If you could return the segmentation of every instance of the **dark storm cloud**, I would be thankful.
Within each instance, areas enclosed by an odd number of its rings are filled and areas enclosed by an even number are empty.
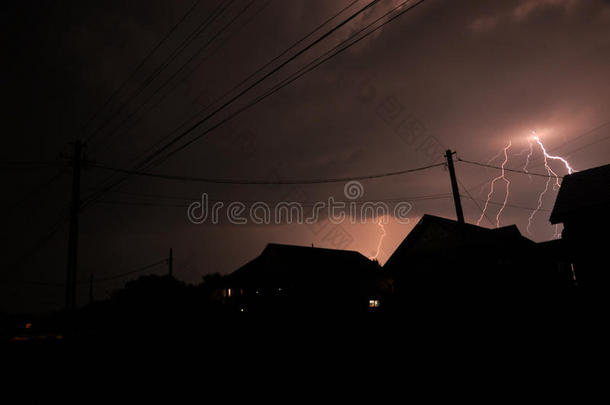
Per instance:
[[[387,26],[217,129],[154,170],[182,175],[233,178],[321,178],[371,174],[425,165],[438,160],[446,147],[465,158],[486,162],[512,139],[515,154],[527,146],[524,138],[535,129],[557,153],[565,153],[607,133],[607,127],[574,144],[568,141],[609,120],[610,6],[606,1],[537,0],[448,2],[428,0]],[[59,151],[69,153],[68,141],[76,137],[81,126],[190,6],[193,1],[73,2],[52,5],[46,2],[3,4],[8,60],[1,77],[7,91],[4,160],[56,159]],[[134,127],[109,137],[111,126],[89,144],[88,156],[106,164],[124,167],[191,116],[348,3],[341,1],[259,1],[195,60],[203,62],[195,69],[193,64],[168,87],[172,90],[156,107],[149,106]],[[329,246],[328,235],[297,226],[195,226],[188,223],[184,209],[98,204],[82,214],[81,273],[109,274],[156,260],[172,245],[178,259],[178,275],[192,282],[211,271],[228,272],[256,255],[268,241]],[[277,200],[286,195],[298,195],[307,201],[342,195],[342,184],[299,187],[297,191],[281,187],[203,185],[131,178],[116,191],[197,198],[204,192],[220,200]],[[15,260],[40,238],[66,208],[69,192],[68,174],[7,218],[5,255]],[[447,173],[439,167],[423,173],[364,182],[367,199],[412,197],[450,192]],[[23,279],[63,280],[65,229],[15,271]],[[384,11],[374,9],[287,67],[284,72],[230,107],[231,112],[265,90]],[[204,0],[137,76],[141,81],[220,3]],[[54,172],[6,172],[3,179],[12,191],[3,199],[8,206]],[[344,227],[353,241],[348,247],[370,255],[380,235],[376,224]],[[514,175],[511,203],[535,206],[539,181]],[[607,163],[608,142],[574,153],[570,160],[578,170]],[[458,174],[474,196],[485,197],[488,190],[475,187],[497,173],[458,164]],[[453,217],[451,199],[414,201],[413,220],[425,213]],[[381,257],[384,261],[412,226],[390,223]],[[102,185],[109,174],[90,169],[83,176],[84,193],[90,193]],[[529,211],[506,209],[501,223],[517,223],[523,233]],[[171,65],[174,71],[223,23],[218,23]],[[543,214],[536,223],[535,240],[547,239],[553,233]],[[110,193],[106,201],[152,201],[127,194]],[[225,22],[249,4],[236,0],[223,16]],[[476,221],[481,211],[465,200],[466,220]],[[34,291],[61,304],[61,291]],[[145,93],[124,109],[123,117],[135,112]],[[11,297],[29,294],[26,290],[11,290]],[[382,1],[385,10],[401,1]],[[523,164],[523,157],[514,157],[514,168]],[[409,133],[397,123],[410,122]],[[130,82],[124,94],[138,85]],[[547,196],[546,209],[555,197]]]

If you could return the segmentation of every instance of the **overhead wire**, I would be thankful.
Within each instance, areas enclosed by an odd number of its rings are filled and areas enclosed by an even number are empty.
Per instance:
[[[212,131],[229,121],[239,114],[257,104],[276,92],[337,55],[359,42],[398,17],[411,10],[424,2],[421,0],[399,12],[372,30],[331,54],[313,65],[310,63],[293,75],[283,81],[249,103],[242,107],[219,122],[210,127],[181,145],[170,151],[155,161],[154,164],[158,164],[184,149]],[[264,76],[256,82],[209,115],[192,126],[152,155],[148,160],[151,160],[162,153],[174,144],[187,135],[212,116],[223,108],[255,86],[267,77],[292,60],[291,58]],[[376,22],[410,2],[410,0],[406,0],[395,7],[381,17],[375,20]],[[363,29],[354,34],[340,44],[345,44],[372,25],[370,24]],[[296,54],[293,58],[297,56],[308,48],[305,49]],[[376,1],[374,0],[367,7],[372,5]],[[318,40],[312,44],[317,44]]]
[[[191,70],[186,76],[181,78],[179,83],[172,86],[159,97],[142,112],[139,117],[134,120],[122,131],[121,135],[125,136],[131,132],[152,110],[160,105],[173,91],[177,89],[179,85],[185,82],[199,67],[219,50],[222,46],[222,44],[218,45],[197,62]],[[271,3],[272,0],[268,0],[251,15],[235,30],[230,33],[224,38],[223,43],[227,42],[235,35],[242,30]],[[108,140],[97,151],[98,153],[107,150],[112,144]],[[119,135],[119,127],[112,137],[115,137]],[[201,96],[202,92],[194,99],[196,100]],[[193,118],[189,118],[187,122],[191,120]],[[155,149],[152,147],[148,149]],[[222,29],[219,34],[223,31]]]
[[[237,83],[234,86],[190,116],[173,130],[156,143],[154,147],[149,148],[146,152],[147,153],[154,149],[164,141],[179,131],[202,114],[221,101],[261,72],[278,60],[330,22],[355,4],[361,0],[355,0],[348,4],[333,15],[317,26],[312,30],[292,44],[278,55],[261,66],[248,76]]]
[[[225,10],[229,7],[234,0],[230,0],[226,2],[221,1],[208,17],[201,22],[164,60],[161,64],[157,66],[153,72],[145,78],[145,79],[119,106],[111,115],[98,126],[96,130],[84,139],[85,143],[90,142],[102,130],[106,127],[138,96],[160,75],[162,71],[166,68],[202,33],[206,30],[209,25]]]
[[[110,104],[122,91],[130,81],[132,81],[144,66],[161,47],[172,35],[178,28],[194,11],[201,1],[202,0],[195,0],[191,6],[170,29],[149,51],[136,67],[129,75],[111,94],[106,100],[82,126],[81,124],[80,132],[84,133],[87,128]]]
[[[251,0],[246,6],[241,9],[237,15],[236,15],[222,27],[210,38],[175,71],[158,86],[150,95],[113,128],[107,136],[105,140],[107,145],[109,139],[120,134],[121,127],[125,125],[135,116],[165,88],[193,61],[200,56],[202,52],[206,49],[229,27],[238,19],[254,4],[255,0]],[[169,91],[162,95],[159,101],[162,101],[169,93]],[[145,114],[151,109],[148,109],[143,113]]]
[[[530,175],[548,178],[550,177],[555,178],[555,176],[550,176],[552,175],[531,172],[527,172],[523,170],[511,169],[479,162],[458,158],[457,161],[462,162],[473,165],[501,170],[528,175]],[[563,178],[563,176],[556,176],[559,178]]]
[[[414,168],[381,173],[356,176],[352,176],[328,178],[305,179],[287,180],[267,180],[245,179],[236,179],[187,176],[148,172],[118,168],[92,163],[90,167],[124,174],[170,180],[219,184],[248,185],[292,185],[315,184],[345,182],[359,180],[367,180],[395,176],[416,172],[442,166],[445,164],[440,163]]]
[[[241,96],[275,72],[316,44],[327,37],[336,30],[379,1],[380,0],[373,0],[364,7],[359,10],[314,41],[287,60],[266,74],[244,90],[243,90],[236,96],[235,96],[201,120],[200,120],[195,124],[158,150],[147,157],[141,162],[136,165],[137,168],[143,167],[153,159],[173,144],[196,128],[203,122],[211,117],[226,106]],[[102,193],[113,188],[124,181],[127,177],[125,176],[102,190]],[[86,204],[89,204],[99,199],[100,194],[91,196]],[[233,114],[230,118],[234,117],[237,114]],[[223,122],[227,122],[226,118]],[[240,113],[243,109],[239,111]]]

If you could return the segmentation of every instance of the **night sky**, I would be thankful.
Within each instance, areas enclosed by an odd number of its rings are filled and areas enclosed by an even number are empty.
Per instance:
[[[511,141],[506,168],[523,169],[531,135],[534,130],[551,154],[565,157],[576,171],[610,163],[610,2],[598,0],[424,1],[379,30],[213,130],[148,171],[182,176],[259,180],[326,179],[377,174],[441,163],[445,149],[455,150],[459,158],[497,166],[503,163],[502,149]],[[3,146],[2,151],[3,257],[0,311],[52,310],[63,306],[71,174],[68,160],[74,139],[87,140],[86,157],[100,165],[128,169],[174,131],[201,110],[347,5],[352,1],[318,0],[102,1],[8,1],[2,3],[3,45]],[[341,224],[342,239],[335,238],[325,218],[317,227],[294,224],[254,225],[209,224],[195,225],[187,220],[186,205],[206,192],[211,199],[227,201],[325,201],[330,196],[342,200],[344,183],[304,185],[235,185],[174,181],[132,176],[83,209],[80,218],[79,263],[79,304],[87,302],[89,275],[102,279],[160,261],[174,248],[176,278],[195,283],[212,272],[228,273],[258,255],[268,242],[357,250],[366,256],[373,256],[382,237],[378,260],[383,264],[424,213],[455,218],[448,172],[443,166],[410,174],[363,181],[365,201],[411,201],[410,224],[401,224],[390,218],[383,235],[377,223]],[[524,235],[536,241],[550,240],[556,231],[547,220],[557,192],[550,187],[528,233],[525,227],[547,179],[508,171],[511,192],[500,220],[502,226],[516,224]],[[192,133],[200,134],[403,1],[382,0],[252,89]],[[459,162],[455,166],[462,191],[483,206],[497,170]],[[92,166],[82,172],[82,197],[84,201],[121,176]],[[270,66],[269,71],[369,2],[361,0]],[[482,226],[493,227],[506,188],[501,180]],[[101,300],[131,277],[96,283],[94,297]],[[467,223],[476,223],[482,211],[466,197],[462,200]],[[212,22],[168,63],[164,62],[206,20]],[[537,148],[529,166],[531,172],[547,173]],[[562,176],[568,171],[554,160],[552,169]],[[147,58],[150,52],[171,31],[171,35]],[[167,268],[159,266],[149,271],[163,274]]]

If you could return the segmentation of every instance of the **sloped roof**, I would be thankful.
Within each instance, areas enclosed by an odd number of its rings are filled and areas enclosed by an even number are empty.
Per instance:
[[[383,267],[390,268],[394,265],[398,265],[412,255],[423,254],[433,254],[446,247],[457,248],[464,246],[478,247],[497,246],[513,246],[518,244],[526,246],[534,246],[535,242],[523,237],[515,225],[491,229],[465,223],[461,224],[454,220],[425,214],[420,220],[395,251]]]
[[[610,165],[606,165],[570,174],[564,177],[550,217],[550,223],[555,224],[562,222],[568,217],[577,213],[585,213],[596,207],[610,204]]]
[[[373,272],[379,269],[377,264],[356,251],[341,250],[302,246],[278,244],[269,243],[260,255],[238,269],[228,277],[244,281],[264,277],[282,276],[291,277],[310,277],[322,271],[325,276],[332,275],[340,276],[357,272]]]

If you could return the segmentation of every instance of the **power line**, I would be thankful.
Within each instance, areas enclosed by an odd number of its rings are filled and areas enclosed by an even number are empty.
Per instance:
[[[332,178],[305,179],[295,180],[280,180],[276,181],[260,180],[236,179],[227,179],[184,176],[148,172],[117,168],[93,163],[88,165],[91,167],[124,174],[171,180],[190,182],[198,182],[218,184],[251,185],[292,185],[315,184],[344,182],[358,180],[365,180],[381,178],[416,172],[444,165],[444,163],[440,163],[421,167],[397,171],[368,175]]]
[[[196,128],[202,123],[208,119],[251,89],[292,60],[293,60],[308,49],[315,45],[352,19],[380,0],[373,0],[364,7],[355,13],[312,43],[269,72],[253,84],[225,103],[219,108],[196,123],[184,132],[179,135],[158,150],[152,153],[136,166],[138,168],[145,166],[153,159],[176,142]],[[125,176],[107,187],[96,195],[91,196],[87,202],[88,203],[94,202],[97,199],[105,192],[111,189],[125,180],[128,176]]]
[[[307,70],[302,72],[303,69],[299,70],[296,74],[277,85],[269,91],[227,117],[223,120],[181,146],[158,159],[157,161],[152,162],[153,165],[158,164],[162,161],[193,143],[198,139],[217,128],[245,110],[251,107],[297,79],[348,48],[367,37],[398,17],[409,11],[425,0],[421,0],[393,16],[380,25],[344,47],[312,66],[310,66],[320,58],[318,58],[306,66]],[[351,40],[370,27],[396,10],[401,8],[410,1],[408,0],[400,4],[353,35],[331,50],[331,52]],[[289,62],[292,59],[289,59],[259,80],[225,104],[230,103],[237,97],[246,92],[250,88],[255,86],[275,71]],[[212,114],[200,121],[184,132],[168,144],[164,146],[161,150],[168,147],[178,139],[194,129],[202,122],[215,113],[214,111]],[[143,165],[151,159],[150,157],[141,164]],[[362,11],[362,9],[350,17],[351,18]],[[300,53],[304,52],[308,48],[304,48]],[[300,54],[296,54],[292,58],[294,58]],[[106,189],[112,189],[112,185]],[[221,107],[215,111],[220,111]],[[373,3],[372,1],[369,6]]]
[[[141,203],[144,205],[155,205],[156,203],[149,200],[170,200],[182,202],[184,204],[175,204],[163,203],[170,207],[188,207],[189,203],[200,200],[201,196],[195,198],[184,196],[168,195],[149,193],[130,192],[120,191],[113,191],[112,193],[129,196],[144,198],[146,201],[113,201],[103,200],[99,203],[104,203],[118,205],[136,205]],[[433,194],[417,196],[402,196],[355,201],[359,203],[386,202],[391,203],[405,201],[421,201],[431,199],[447,198],[452,193],[442,193],[438,194]],[[224,199],[215,199],[209,198],[208,202],[217,202],[230,203],[236,201],[242,202],[247,205],[259,203],[264,203],[271,206],[286,202],[285,200],[266,200]],[[318,203],[320,201],[292,201],[306,206]],[[337,202],[354,202],[354,200],[334,200]]]
[[[164,137],[160,141],[155,144],[158,145],[184,127],[190,122],[205,112],[232,93],[237,89],[271,65],[304,41],[331,21],[340,15],[345,11],[361,0],[355,0],[344,7],[332,16],[320,24],[315,28],[295,42],[275,57],[267,62],[241,81],[237,83],[230,89],[204,107],[200,109],[194,114]],[[155,148],[149,148],[147,152]]]
[[[161,162],[189,146],[199,139],[222,125],[232,119],[239,114],[255,105],[269,96],[306,74],[328,60],[344,51],[370,35],[387,24],[408,11],[421,4],[425,0],[420,1],[408,7],[394,16],[390,18],[382,24],[337,51],[314,65],[309,64],[305,67],[311,66],[302,72],[303,68],[294,75],[285,80],[254,100],[219,122],[175,149],[165,154],[154,163]],[[302,51],[270,72],[258,81],[226,103],[214,112],[192,126],[154,154],[151,159],[160,154],[167,149],[173,144],[192,131],[218,111],[246,92],[283,66],[304,51]],[[411,0],[406,0],[376,20],[374,23],[408,3]],[[334,49],[348,42],[373,24],[370,24],[338,45]],[[361,10],[349,18],[351,18],[364,10]],[[367,7],[376,2],[372,1]]]
[[[195,30],[186,37],[177,48],[175,48],[169,56],[144,80],[114,112],[111,116],[104,121],[96,130],[85,139],[85,142],[88,142],[95,136],[126,108],[128,104],[145,90],[147,86],[157,78],[165,68],[171,64],[181,52],[189,46],[200,34],[206,30],[209,25],[213,21],[229,7],[234,0],[230,0],[227,4],[220,2],[218,6],[213,10],[211,14],[198,25]]]
[[[457,158],[458,161],[466,163],[483,167],[491,168],[499,170],[503,170],[522,174],[538,176],[548,178],[550,177],[555,178],[555,176],[551,176],[547,174],[528,172],[522,170],[510,169],[483,163],[472,161],[466,160],[461,158]],[[559,178],[563,178],[563,176],[556,176]]]
[[[86,123],[81,126],[81,132],[84,132],[86,129],[97,117],[125,87],[136,75],[156,52],[171,36],[177,29],[192,13],[201,1],[202,0],[196,0],[187,11],[170,29],[156,45],[152,48],[131,73],[113,92],[93,115],[89,119]]]
[[[171,28],[165,35],[149,52],[132,72],[110,96],[97,111],[93,114],[89,120],[80,127],[82,133],[124,88],[135,76],[152,56],[169,38],[184,21],[191,15],[201,0],[196,0],[187,11]],[[20,200],[9,207],[9,211],[21,204],[38,191],[58,180],[65,172],[62,170],[49,180],[42,183],[29,192]],[[56,165],[55,163],[49,162],[10,162],[4,161],[0,165],[19,166],[26,166],[38,168],[43,168]],[[32,250],[35,251],[41,248],[58,231],[65,220],[61,220],[52,226],[50,232],[39,241]],[[169,62],[164,66],[158,68],[139,91],[124,103],[129,103],[131,99],[139,94]],[[86,139],[90,139],[106,125],[104,124]],[[30,252],[18,260],[19,263],[34,252]],[[117,112],[120,112],[124,106],[121,106]],[[200,30],[197,35],[202,32]]]
[[[130,80],[132,80],[145,64],[152,56],[169,38],[195,9],[202,0],[196,0],[193,4],[181,18],[171,28],[166,34],[149,52],[132,72],[110,96],[96,112],[80,128],[82,133],[124,88]],[[65,221],[64,218],[52,226],[50,232],[43,237],[35,246],[32,250],[21,257],[17,262],[18,263],[38,250],[59,230]],[[59,179],[64,174],[63,170],[49,180],[43,183],[31,191],[23,198],[9,208],[9,210],[22,203],[38,191]],[[23,165],[41,167],[48,167],[56,164],[46,162],[2,162],[2,164],[22,166]],[[126,103],[139,94],[150,81],[152,81],[156,75],[148,78],[148,81],[133,97],[128,99]],[[90,139],[107,124],[104,124],[86,139]],[[117,112],[122,111],[122,105]],[[159,69],[156,74],[160,73]]]
[[[174,85],[165,92],[136,119],[122,133],[124,136],[134,129],[146,116],[149,112],[160,105],[173,90],[177,89],[178,85],[185,82],[199,67],[202,63],[209,59],[216,51],[222,47],[222,44],[217,46],[204,57],[205,58],[200,59],[187,75],[181,79],[181,83]],[[224,39],[224,43],[228,42],[232,37],[244,28],[259,14],[270,4],[272,0],[267,0],[264,4],[255,11],[247,20],[242,23],[238,29],[233,31]],[[164,140],[167,138],[165,137],[159,141],[152,147],[148,149],[145,153],[147,153]],[[187,123],[201,114],[201,110],[186,121]],[[176,129],[166,136],[168,137],[187,124],[183,124],[177,129]],[[105,145],[100,151],[107,149],[110,145],[107,141]],[[203,112],[210,107],[209,105],[203,108]],[[203,92],[203,91],[194,99],[196,100]],[[119,133],[115,133],[116,136]]]
[[[238,17],[249,8],[252,3],[253,5],[253,1],[252,1],[243,9],[242,10],[236,18],[235,18],[219,31],[217,35],[218,35],[226,28]],[[123,177],[107,187],[108,190],[111,189],[119,184],[124,181],[126,177]],[[93,202],[95,202],[93,201],[99,197],[94,195],[90,196],[84,204],[83,207]],[[222,14],[230,5],[234,0],[232,0],[216,15]],[[201,52],[211,41],[208,41],[208,44],[204,45],[197,53],[197,54]],[[193,58],[191,58],[180,69],[180,70],[188,64]],[[203,30],[199,31],[195,36],[199,35],[199,33],[206,29],[205,28],[204,26]],[[163,87],[163,85],[155,91],[155,93]],[[135,166],[138,167],[142,167],[142,163]],[[211,18],[216,18],[212,16],[211,16]],[[215,12],[219,9],[217,7],[217,9]],[[163,84],[165,85],[167,82]],[[266,3],[269,4],[269,2]]]
[[[196,117],[205,111],[210,107],[223,99],[239,88],[282,57],[311,36],[331,21],[340,15],[345,11],[361,0],[354,0],[346,6],[320,24],[304,36],[295,42],[279,54],[261,66],[247,77],[243,79],[222,95],[216,99],[207,106],[200,110],[190,118],[187,122]],[[180,129],[184,124],[179,127]]]
[[[379,0],[373,0],[366,6],[355,13],[302,50],[261,78],[210,114],[193,125],[160,149],[152,154],[138,165],[138,167],[144,166],[161,153],[182,138],[195,129],[202,123],[268,77],[320,41],[342,26],[378,1]],[[256,99],[251,103],[240,109],[206,131],[167,155],[160,158],[163,160],[182,149],[201,137],[223,124],[248,108],[254,105],[300,77],[306,73],[314,69],[322,63],[353,45],[379,29],[385,25],[425,1],[421,0],[415,4],[408,7],[374,29],[364,34],[364,35],[310,68],[306,71],[275,87],[271,91]],[[90,203],[99,198],[104,193],[124,181],[126,177],[123,178],[107,187],[95,196],[91,196]],[[409,1],[405,1],[392,9],[391,11],[397,10],[406,4]],[[362,31],[361,29],[356,35],[352,35],[348,40],[352,39]],[[158,163],[158,161],[152,163]]]
[[[575,142],[577,140],[589,135],[594,132],[609,125],[610,125],[610,121],[601,124],[571,139],[567,142],[555,148],[549,149],[549,152],[554,152],[559,149],[563,148],[567,144]]]
[[[530,211],[535,211],[536,209],[535,207],[531,207],[519,205],[509,204],[504,204],[503,202],[499,202],[489,201],[489,204],[501,206],[504,206],[519,209]],[[463,196],[462,197],[470,199],[474,201],[478,201],[482,202],[486,200],[478,199],[474,199],[471,195],[467,196],[469,197]],[[547,209],[543,209],[541,208],[537,210],[539,211],[546,212],[550,212],[553,210]]]
[[[494,224],[483,209],[479,204],[471,195],[469,191],[464,185],[459,178],[457,178],[458,182],[469,197],[481,212],[492,226],[494,225]],[[461,199],[461,194],[460,197]]]
[[[142,164],[145,164],[151,161],[196,129],[202,124],[206,122],[222,110],[227,107],[261,83],[266,79],[307,51],[324,40],[336,31],[380,1],[381,0],[373,0],[357,11],[312,42],[292,56],[277,66],[250,85],[231,98],[206,116],[191,126],[169,142],[146,158]],[[192,140],[184,145],[176,149],[172,154],[182,149],[194,141]],[[201,138],[202,134],[194,139]],[[213,128],[219,126],[217,123]],[[167,159],[164,155],[163,160]],[[204,134],[210,131],[208,129]],[[226,122],[226,119],[221,122]]]
[[[410,202],[445,199],[453,196],[449,193],[442,194],[427,195],[411,197],[399,197],[383,199],[355,200],[335,200],[336,203],[354,203],[358,205],[381,202],[390,203]],[[162,202],[140,201],[108,200],[102,200],[98,202],[101,204],[115,205],[136,206],[161,207],[174,208],[187,208],[191,205],[193,201],[197,201],[197,199],[187,199],[187,202],[176,204]],[[208,202],[220,202],[229,203],[238,202],[247,205],[260,204],[262,203],[271,206],[275,206],[279,204],[288,202],[298,204],[304,207],[311,207],[321,201],[283,201],[247,200],[209,199]]]
[[[260,67],[247,77],[235,85],[229,90],[209,104],[201,109],[156,143],[153,147],[148,149],[145,153],[151,152],[153,150],[164,141],[176,133],[194,119],[206,111],[211,107],[229,95],[253,77],[254,77],[265,69],[297,46],[338,16],[358,2],[360,0],[355,0],[343,8],[298,40],[275,57]],[[127,177],[123,177],[117,184],[123,181]],[[145,162],[136,166],[141,167]],[[111,189],[114,186],[110,186]]]
[[[106,141],[111,137],[116,136],[121,128],[123,126],[132,118],[136,115],[156,96],[165,88],[193,61],[229,27],[251,7],[255,0],[251,0],[245,7],[241,9],[239,13],[235,16],[219,30],[202,46],[192,55],[174,72],[159,86],[135,109],[121,121],[117,124],[107,137]],[[168,95],[171,89],[162,95],[159,101],[161,101]],[[144,112],[145,115],[151,109],[147,109]],[[224,12],[227,7],[225,7]]]
[[[112,193],[145,198],[158,199],[165,199],[183,201],[193,201],[201,197],[193,198],[192,197],[150,193],[131,192],[121,191],[112,191]],[[440,193],[438,194],[433,194],[410,197],[403,196],[389,197],[381,199],[374,199],[364,200],[369,202],[378,201],[402,201],[406,200],[431,198],[451,195],[451,193]],[[262,202],[272,204],[282,202],[278,200],[274,201],[260,200],[239,200],[248,203]],[[209,199],[209,201],[224,201],[222,202],[234,201],[229,199]],[[307,202],[303,202],[301,203],[311,204],[315,203],[315,201],[311,201]]]
[[[272,59],[260,67],[254,72],[244,79],[238,83],[232,88],[212,104],[223,99],[225,97],[254,77],[269,66],[271,65],[297,46],[307,39],[331,21],[340,15],[345,11],[360,1],[361,0],[355,0],[350,3],[346,6],[320,24],[303,37],[295,42],[282,52]]]
[[[221,110],[225,106],[232,102],[259,83],[271,74],[278,70],[285,65],[311,47],[325,38],[331,33],[368,8],[379,0],[374,0],[361,10],[339,25],[328,32],[316,41],[315,41],[303,50],[302,50],[290,59],[277,67],[271,72],[244,91],[242,92],[220,108],[215,111],[212,115],[216,112]],[[396,175],[408,172],[414,171],[416,170],[408,170],[408,171],[389,173],[383,175],[379,175],[367,176],[360,178],[354,178],[332,179],[333,180],[328,179],[309,181],[306,183],[300,182],[282,183],[285,184],[312,184],[315,182],[331,182],[348,181],[351,179],[367,179],[371,178],[384,177],[392,175]],[[362,37],[350,44],[346,47],[342,49],[331,57],[346,49],[378,29],[382,26],[386,24],[391,21],[398,16],[395,16],[385,23],[378,27],[374,30],[366,34]],[[259,184],[278,184],[271,182],[263,182]],[[422,0],[415,5],[409,8],[410,9],[424,1]],[[433,165],[425,168],[439,166],[443,164],[439,164],[437,165]],[[294,78],[289,82],[287,84],[295,80],[300,76]],[[195,129],[202,121],[196,125],[191,129]],[[277,87],[273,92],[280,90]],[[176,142],[172,141],[169,146]],[[319,64],[313,67],[316,68]],[[399,14],[402,15],[404,12]],[[273,94],[270,93],[266,95]],[[327,60],[331,58],[327,58]],[[191,131],[189,130],[187,133]]]
[[[568,154],[572,154],[579,151],[589,147],[593,145],[604,141],[610,139],[610,136],[606,136],[606,137],[599,139],[579,147],[575,149],[573,149],[567,152]]]

